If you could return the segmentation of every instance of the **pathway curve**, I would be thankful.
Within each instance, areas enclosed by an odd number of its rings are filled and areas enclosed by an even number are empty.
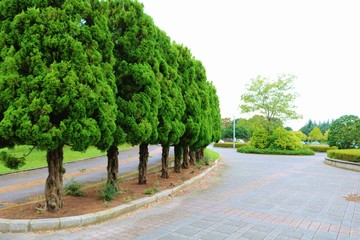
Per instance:
[[[313,156],[276,156],[250,155],[237,153],[232,149],[216,149],[223,157],[217,170],[203,180],[193,189],[187,193],[169,200],[104,223],[84,228],[64,230],[44,233],[9,234],[0,234],[0,239],[4,240],[29,239],[61,240],[74,239],[168,239],[256,239],[278,240],[287,239],[332,239],[351,240],[360,239],[360,202],[347,201],[345,197],[351,194],[360,194],[360,173],[331,167],[323,164],[325,154],[317,154]]]

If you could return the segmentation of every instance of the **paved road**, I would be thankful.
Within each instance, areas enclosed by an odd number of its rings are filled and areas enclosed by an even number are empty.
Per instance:
[[[314,156],[269,156],[240,154],[231,149],[217,149],[223,156],[219,168],[210,176],[201,182],[192,190],[183,195],[122,217],[97,225],[84,228],[42,233],[10,234],[0,234],[0,240],[29,239],[49,239],[53,240],[68,239],[205,239],[265,239],[269,240],[298,239],[329,239],[350,240],[360,239],[360,202],[347,201],[344,197],[350,194],[360,194],[360,173],[327,166],[323,162],[325,154],[318,154]]]
[[[48,175],[48,171],[47,168],[43,168],[35,170],[6,175],[0,175],[0,206],[5,206],[28,201],[28,200],[44,194],[44,188],[46,179]],[[66,172],[64,176],[64,185],[72,178],[73,178],[82,183],[93,183],[101,181],[107,178],[107,174],[106,170],[107,164],[107,157],[98,157],[87,160],[65,164]],[[125,174],[131,172],[137,171],[138,163],[138,151],[139,153],[138,147],[135,147],[119,152],[119,174]],[[161,158],[161,147],[156,145],[152,146],[149,146],[149,167],[159,162]]]

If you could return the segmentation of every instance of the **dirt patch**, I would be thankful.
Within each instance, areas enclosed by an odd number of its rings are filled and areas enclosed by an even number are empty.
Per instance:
[[[360,194],[350,194],[350,195],[343,197],[348,201],[360,202]]]
[[[150,189],[156,189],[160,191],[173,188],[180,185],[185,181],[190,179],[198,175],[208,169],[208,166],[203,167],[189,166],[189,169],[181,169],[181,173],[174,173],[172,169],[169,170],[170,177],[166,179],[161,178],[161,173],[152,173],[147,176],[147,185],[139,185],[137,178],[123,181],[119,184],[122,191],[114,200],[107,202],[103,201],[99,195],[99,191],[104,189],[103,183],[101,183],[89,186],[85,186],[83,190],[86,194],[84,197],[80,197],[64,196],[64,207],[56,213],[52,213],[42,210],[44,206],[44,196],[33,196],[29,198],[29,202],[22,204],[0,209],[0,217],[8,219],[31,219],[54,218],[74,216],[97,212],[101,211],[130,202],[134,200],[148,196],[150,196],[144,192]]]

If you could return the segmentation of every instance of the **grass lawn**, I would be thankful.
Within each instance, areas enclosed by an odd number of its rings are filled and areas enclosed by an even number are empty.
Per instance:
[[[21,170],[26,170],[34,168],[43,167],[47,166],[46,159],[46,152],[34,149],[29,156],[26,157],[26,161],[25,165],[21,167],[17,170],[10,169],[4,166],[0,162],[0,174],[11,172],[15,172]],[[64,163],[69,162],[80,160],[93,157],[102,156],[106,155],[106,152],[102,152],[94,147],[89,147],[86,152],[82,152],[72,151],[69,146],[64,146]],[[25,155],[29,152],[32,147],[31,146],[21,145],[22,146],[17,146],[13,149],[8,149],[6,148],[0,149],[0,152],[5,151],[13,154],[16,156],[20,157]],[[127,149],[131,147],[129,144],[119,145],[119,151]]]

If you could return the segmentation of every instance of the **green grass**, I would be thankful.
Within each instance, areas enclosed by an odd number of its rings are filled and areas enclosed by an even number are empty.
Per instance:
[[[206,148],[204,153],[205,157],[205,159],[208,159],[213,162],[214,161],[220,158],[220,154],[212,150]]]
[[[47,166],[46,159],[46,152],[34,149],[29,156],[26,157],[26,161],[25,165],[21,167],[17,170],[10,169],[4,166],[0,162],[0,174],[19,171],[20,170],[25,170]],[[94,147],[89,147],[86,152],[82,152],[72,151],[69,146],[64,146],[64,163],[76,161],[84,159],[106,155],[106,153],[101,151]],[[24,145],[19,145],[21,146],[17,146],[13,149],[4,148],[0,149],[0,152],[3,151],[13,154],[18,157],[24,156],[29,152],[32,147]],[[124,144],[119,146],[119,151],[130,148],[132,146],[128,144]]]

